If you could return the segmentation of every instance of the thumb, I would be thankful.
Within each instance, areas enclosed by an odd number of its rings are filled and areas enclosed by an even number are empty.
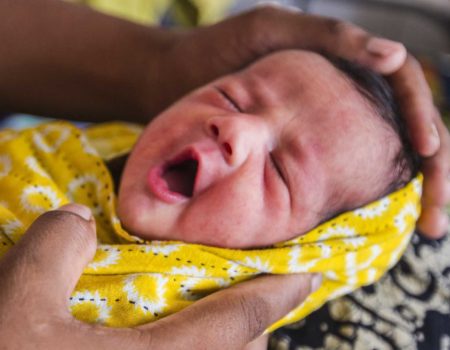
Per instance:
[[[185,349],[193,348],[202,349],[224,348],[229,349],[241,349],[248,343],[260,335],[268,327],[306,299],[313,290],[317,289],[320,282],[320,275],[302,274],[304,275],[268,275],[235,286],[209,296],[195,303],[191,306],[180,312],[155,323],[139,328],[143,331],[147,330],[151,338],[152,343],[156,348]]]
[[[30,292],[33,296],[32,300],[47,308],[52,305],[59,310],[66,310],[67,301],[85,266],[93,258],[96,246],[95,231],[95,223],[89,208],[76,204],[68,204],[56,210],[47,212],[36,219],[16,246],[7,253],[2,263],[2,273],[11,277],[7,280],[19,286],[25,293]],[[47,303],[47,299],[51,298],[51,303]]]

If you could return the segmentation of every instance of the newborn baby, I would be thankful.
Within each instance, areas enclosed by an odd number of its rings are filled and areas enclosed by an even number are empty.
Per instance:
[[[341,61],[332,62],[315,53],[303,51],[283,51],[262,59],[242,71],[215,81],[192,93],[173,105],[147,126],[128,159],[120,184],[118,213],[125,228],[136,235],[149,240],[175,240],[231,248],[246,248],[263,247],[298,236],[340,212],[359,207],[386,194],[403,185],[417,172],[417,158],[412,152],[399,116],[395,112],[387,85],[380,78],[366,70]]]
[[[419,210],[421,176],[404,186],[417,171],[417,159],[411,149],[386,83],[377,75],[344,61],[329,60],[317,54],[300,51],[285,51],[268,56],[234,75],[229,75],[193,92],[172,106],[149,124],[132,150],[137,134],[130,126],[114,123],[80,130],[66,122],[55,122],[20,131],[4,130],[0,133],[0,257],[16,243],[31,224],[44,211],[55,209],[67,202],[76,202],[90,206],[95,217],[99,244],[94,259],[86,268],[69,299],[70,311],[80,320],[116,327],[140,325],[170,315],[206,295],[265,273],[283,274],[312,272],[323,274],[323,284],[308,299],[272,326],[270,330],[301,319],[327,301],[372,283],[397,262],[409,242]],[[113,154],[129,154],[127,164],[114,171],[115,161],[104,163]],[[118,200],[118,212],[110,174],[122,175]],[[229,248],[266,248],[249,250]]]

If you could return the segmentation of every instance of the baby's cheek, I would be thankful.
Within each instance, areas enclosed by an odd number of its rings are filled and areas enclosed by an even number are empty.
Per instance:
[[[125,194],[119,197],[117,212],[120,220],[123,226],[129,230],[134,232],[138,232],[142,231],[141,227],[145,227],[146,220],[148,221],[145,214],[146,212],[143,201],[136,197],[132,198],[132,197]]]
[[[264,218],[260,216],[263,212],[260,207],[254,205],[250,202],[242,200],[239,196],[234,196],[204,196],[198,199],[189,206],[180,218],[179,225],[179,230],[183,240],[206,244],[232,248],[243,248],[259,243],[255,234],[259,229]]]

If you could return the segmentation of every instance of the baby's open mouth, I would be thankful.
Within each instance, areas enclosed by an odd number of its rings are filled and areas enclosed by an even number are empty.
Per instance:
[[[196,150],[192,148],[188,148],[164,164],[158,165],[150,169],[147,179],[148,188],[158,198],[168,203],[179,203],[191,198],[195,195],[197,186],[196,184],[198,175],[200,170],[200,157]]]
[[[188,158],[173,162],[166,167],[163,172],[162,177],[166,182],[169,190],[187,197],[192,197],[194,192],[195,181],[197,173],[198,167],[198,162],[195,158],[188,157]]]

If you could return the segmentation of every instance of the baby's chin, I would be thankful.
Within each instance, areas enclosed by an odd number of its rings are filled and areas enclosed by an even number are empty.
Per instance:
[[[156,207],[152,203],[145,195],[137,195],[133,196],[129,195],[119,195],[118,201],[117,212],[122,227],[130,234],[145,240],[168,240],[170,235],[169,234],[173,229],[169,222],[173,221],[169,211]]]
[[[187,215],[182,206],[168,204],[151,197],[146,191],[138,191],[132,188],[121,188],[118,199],[117,213],[123,228],[130,234],[147,241],[157,240],[162,241],[181,241],[186,243],[199,244],[216,247],[234,249],[261,249],[292,239],[306,233],[319,224],[319,220],[304,216],[301,227],[296,226],[299,230],[289,230],[289,224],[277,224],[272,221],[269,226],[249,224],[244,231],[241,226],[224,227],[224,218],[219,216],[215,221],[211,212],[206,221],[198,219],[198,215],[193,218],[193,214]]]
[[[202,230],[189,228],[177,227],[170,229],[166,228],[170,225],[164,224],[160,217],[158,221],[153,215],[147,215],[144,213],[137,215],[138,211],[135,211],[133,215],[129,215],[125,206],[122,210],[118,212],[119,217],[122,227],[130,234],[146,241],[180,241],[185,243],[196,244],[221,248],[236,249],[250,249],[265,248],[273,244],[263,244],[257,240],[244,240],[240,237],[248,237],[248,235],[241,233],[231,235],[224,232],[226,231],[217,232],[213,229],[209,230]],[[154,224],[156,220],[159,224]]]

